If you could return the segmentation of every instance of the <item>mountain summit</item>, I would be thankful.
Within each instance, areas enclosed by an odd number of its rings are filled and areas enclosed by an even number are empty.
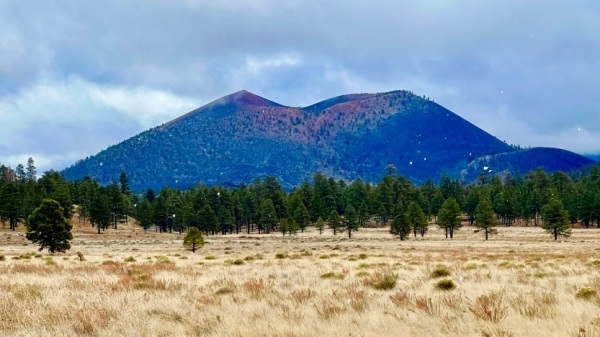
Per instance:
[[[159,189],[166,186],[185,188],[198,183],[233,185],[250,182],[258,177],[273,175],[287,188],[296,186],[319,171],[326,175],[349,180],[359,178],[368,181],[378,181],[389,164],[394,165],[399,173],[418,183],[430,178],[437,179],[443,173],[473,181],[481,173],[523,172],[543,166],[550,170],[570,170],[592,163],[590,159],[564,150],[543,148],[526,150],[515,149],[436,103],[407,91],[397,91],[373,94],[354,94],[335,97],[303,108],[288,107],[243,90],[214,101],[163,125],[150,129],[75,164],[63,172],[68,179],[78,179],[88,175],[103,183],[110,183],[123,171],[128,174],[132,188],[139,190],[146,188]]]

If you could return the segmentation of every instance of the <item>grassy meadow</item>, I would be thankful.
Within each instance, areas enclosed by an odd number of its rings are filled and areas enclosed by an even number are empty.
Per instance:
[[[328,230],[320,236],[313,228],[296,236],[245,234],[208,237],[205,246],[194,254],[182,248],[182,235],[146,232],[129,224],[97,236],[91,228],[75,222],[72,249],[64,254],[41,253],[25,240],[22,225],[17,232],[0,231],[0,336],[356,336],[600,336],[600,229],[574,229],[571,239],[556,242],[539,227],[499,227],[497,235],[487,242],[471,227],[463,227],[452,241],[444,239],[443,233],[433,225],[426,237],[401,242],[383,229],[362,229],[349,241],[345,235],[333,236]]]

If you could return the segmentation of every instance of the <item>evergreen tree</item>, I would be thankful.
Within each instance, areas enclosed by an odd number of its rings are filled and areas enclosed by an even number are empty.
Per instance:
[[[214,211],[210,206],[211,205],[206,204],[202,208],[198,213],[197,219],[198,229],[206,233],[215,233],[218,229],[218,220],[216,215]]]
[[[561,201],[557,199],[552,199],[549,204],[548,204],[542,208],[542,214],[543,228],[548,232],[552,234],[555,241],[560,234],[560,236],[569,237],[571,234],[571,228],[569,224],[568,217],[569,219],[568,212],[564,210],[564,207]]]
[[[452,240],[454,233],[454,231],[459,229],[461,226],[461,213],[460,208],[456,200],[452,196],[443,202],[438,214],[438,225],[445,230],[446,239],[449,235]]]
[[[273,231],[278,221],[277,219],[277,215],[272,199],[265,199],[261,205],[260,214],[260,224],[264,230],[269,234],[272,229]]]
[[[73,237],[71,233],[72,226],[69,220],[64,217],[64,211],[61,206],[57,201],[50,199],[44,199],[39,207],[35,209],[29,218],[27,224],[27,229],[26,238],[31,241],[40,245],[40,251],[44,249],[48,249],[50,253],[59,252],[64,252],[70,248],[70,241]]]
[[[351,239],[352,237],[352,233],[353,231],[357,231],[359,227],[358,217],[358,213],[356,211],[353,206],[348,206],[344,215],[344,229],[348,234],[348,238]]]
[[[330,229],[332,230],[334,235],[336,235],[339,230],[341,229],[342,225],[341,218],[337,211],[336,210],[332,210],[329,215],[327,220],[327,224]]]
[[[487,198],[483,198],[479,203],[476,208],[474,214],[475,226],[479,228],[484,231],[485,235],[485,239],[487,242],[489,234],[495,234],[496,232],[494,228],[497,223],[495,215],[491,204]]]
[[[390,229],[390,233],[398,236],[401,241],[405,240],[410,234],[411,230],[411,224],[408,213],[403,213],[396,216],[392,221]]]
[[[300,203],[300,204],[296,209],[294,213],[294,219],[300,228],[301,232],[304,232],[305,229],[308,225],[310,220],[310,216],[308,210],[304,204],[305,203]]]
[[[324,229],[325,223],[323,219],[324,218],[319,217],[316,222],[315,228],[316,227],[319,233],[321,236]]]
[[[201,248],[204,244],[204,238],[202,232],[200,231],[195,227],[190,227],[188,231],[183,240],[183,245],[188,248],[192,250],[194,254],[197,248]]]
[[[406,213],[408,217],[411,226],[414,232],[415,238],[419,232],[422,238],[428,230],[428,224],[427,217],[421,208],[417,203],[413,201],[409,205]]]

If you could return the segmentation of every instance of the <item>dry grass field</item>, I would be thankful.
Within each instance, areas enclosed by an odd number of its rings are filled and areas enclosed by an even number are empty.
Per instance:
[[[538,227],[498,227],[499,234],[486,242],[469,227],[463,227],[452,241],[444,239],[440,229],[432,228],[426,238],[400,242],[382,229],[361,229],[352,240],[326,232],[321,237],[314,230],[291,237],[278,235],[233,235],[209,237],[205,246],[194,254],[182,248],[182,235],[146,233],[130,225],[97,236],[91,228],[76,224],[72,249],[66,254],[39,253],[36,247],[25,240],[23,232],[0,231],[0,336],[357,336],[600,336],[600,229],[575,229],[570,239],[556,242]],[[81,261],[77,252],[81,252],[85,260]]]

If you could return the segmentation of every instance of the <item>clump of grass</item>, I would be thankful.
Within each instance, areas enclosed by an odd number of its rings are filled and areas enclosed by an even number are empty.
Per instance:
[[[0,261],[5,261],[6,260],[5,256],[0,254]]]
[[[583,287],[579,289],[578,289],[575,295],[576,298],[582,299],[589,300],[597,296],[597,291],[589,287]]]
[[[331,257],[328,255],[321,255],[320,254],[319,259],[328,259]]]
[[[471,305],[470,310],[477,318],[495,323],[498,323],[505,319],[508,314],[508,307],[505,303],[503,295],[500,293],[495,292],[488,295],[482,295],[476,298],[475,302]]]
[[[393,289],[396,285],[397,280],[399,275],[393,273],[389,270],[378,270],[369,276],[365,278],[363,282],[364,284],[373,288],[377,290],[389,290]]]
[[[365,253],[360,253],[358,256],[359,259],[365,259],[369,256]]]
[[[389,296],[390,300],[397,306],[399,307],[406,306],[410,301],[410,295],[403,291],[398,291]]]
[[[358,277],[365,277],[370,275],[370,273],[366,271],[360,271],[355,275]]]
[[[244,260],[240,259],[237,259],[233,261],[232,264],[237,265],[241,265],[245,264]]]
[[[130,257],[127,257],[123,260],[126,262],[134,262],[136,261],[134,257],[132,256],[128,256]]]
[[[319,277],[326,279],[343,279],[345,278],[345,274],[332,272],[328,272],[323,274]]]
[[[451,273],[447,266],[443,265],[438,265],[431,273],[431,277],[433,278],[437,278],[446,277],[451,275]]]
[[[436,289],[444,291],[448,291],[452,290],[456,288],[456,284],[450,279],[445,278],[436,282],[435,287]]]
[[[211,255],[207,256],[204,258],[207,260],[216,260],[216,257]]]
[[[284,259],[289,257],[287,252],[279,252],[281,253],[276,253],[275,258],[278,259]]]
[[[247,256],[243,259],[246,261],[251,261],[255,260],[255,257],[253,256]]]
[[[500,263],[497,265],[501,268],[508,269],[514,269],[518,267],[513,263],[508,261],[504,261]]]
[[[316,295],[316,291],[314,289],[308,288],[304,288],[306,289],[301,289],[293,290],[290,294],[293,300],[299,304],[305,304]]]
[[[109,266],[116,265],[117,263],[117,262],[110,260],[106,260],[101,263],[101,265],[105,266]]]
[[[224,295],[234,293],[234,289],[230,287],[224,286],[226,287],[222,287],[216,290],[215,294],[220,295]]]

